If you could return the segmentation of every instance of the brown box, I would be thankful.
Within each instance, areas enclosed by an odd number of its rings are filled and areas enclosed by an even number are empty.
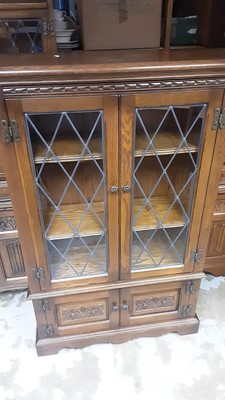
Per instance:
[[[85,0],[77,0],[77,13],[81,28],[81,37],[83,48],[86,50],[111,49],[142,48],[151,48],[160,46],[161,17],[162,7],[162,0]]]

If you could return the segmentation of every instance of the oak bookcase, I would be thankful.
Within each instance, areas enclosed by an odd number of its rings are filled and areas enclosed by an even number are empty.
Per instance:
[[[96,51],[87,52],[81,51],[53,54],[21,55],[17,57],[7,56],[0,60],[1,110],[2,132],[0,145],[1,157],[19,233],[24,266],[28,278],[29,296],[33,302],[37,323],[37,351],[39,355],[51,354],[64,347],[82,347],[92,343],[109,342],[118,343],[135,337],[174,332],[182,334],[198,332],[199,321],[195,313],[200,283],[203,273],[205,260],[209,255],[209,238],[213,229],[212,224],[218,189],[221,185],[221,175],[224,159],[224,89],[225,85],[224,60],[225,50],[221,48],[208,49],[198,46],[192,48]],[[169,0],[166,15],[171,17]]]

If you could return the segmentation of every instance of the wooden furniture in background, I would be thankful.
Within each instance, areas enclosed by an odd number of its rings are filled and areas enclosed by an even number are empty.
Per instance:
[[[0,53],[13,53],[13,55],[20,53],[54,52],[56,48],[53,23],[53,9],[51,0],[29,1],[8,1],[0,0]],[[1,236],[0,245],[0,291],[15,289],[27,288],[27,281],[18,235],[16,223],[8,190],[7,180],[0,165],[0,232]]]
[[[204,271],[211,273],[216,276],[225,276],[225,165],[223,165],[222,172],[220,178],[217,197],[215,203],[213,212],[211,229],[210,234],[208,245],[206,258],[205,262]]]
[[[47,0],[35,1],[31,0],[19,1],[10,1],[0,0],[0,53],[14,53],[12,54],[23,53],[56,52],[56,46],[53,19],[53,11],[52,0]]]
[[[0,291],[16,289],[23,289],[27,287],[27,281],[23,259],[19,241],[17,228],[15,218],[13,214],[13,210],[6,179],[1,164],[0,166]]]

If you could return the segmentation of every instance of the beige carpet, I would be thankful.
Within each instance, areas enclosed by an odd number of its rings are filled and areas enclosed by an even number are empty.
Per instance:
[[[108,344],[91,346],[82,350],[62,350],[58,355],[38,358],[34,347],[35,329],[35,323],[31,303],[26,300],[26,292],[6,293],[0,295],[0,400],[141,400],[220,400],[225,399],[225,278],[214,278],[209,276],[202,282],[198,308],[198,315],[201,322],[198,334],[185,336],[171,334],[156,338],[142,338],[119,345]]]

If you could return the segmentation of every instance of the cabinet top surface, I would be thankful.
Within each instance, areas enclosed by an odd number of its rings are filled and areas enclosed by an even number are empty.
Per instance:
[[[143,77],[170,77],[180,76],[193,77],[205,75],[210,76],[221,76],[225,75],[225,49],[219,48],[215,49],[197,48],[191,49],[174,49],[167,51],[160,49],[138,50],[83,51],[77,51],[65,53],[58,55],[48,54],[26,55],[6,55],[0,58],[0,80],[3,82],[15,82],[19,81],[26,82],[38,77],[42,82],[46,76],[48,80],[61,81],[73,78],[88,80],[90,77],[103,80],[124,77],[132,79]]]

